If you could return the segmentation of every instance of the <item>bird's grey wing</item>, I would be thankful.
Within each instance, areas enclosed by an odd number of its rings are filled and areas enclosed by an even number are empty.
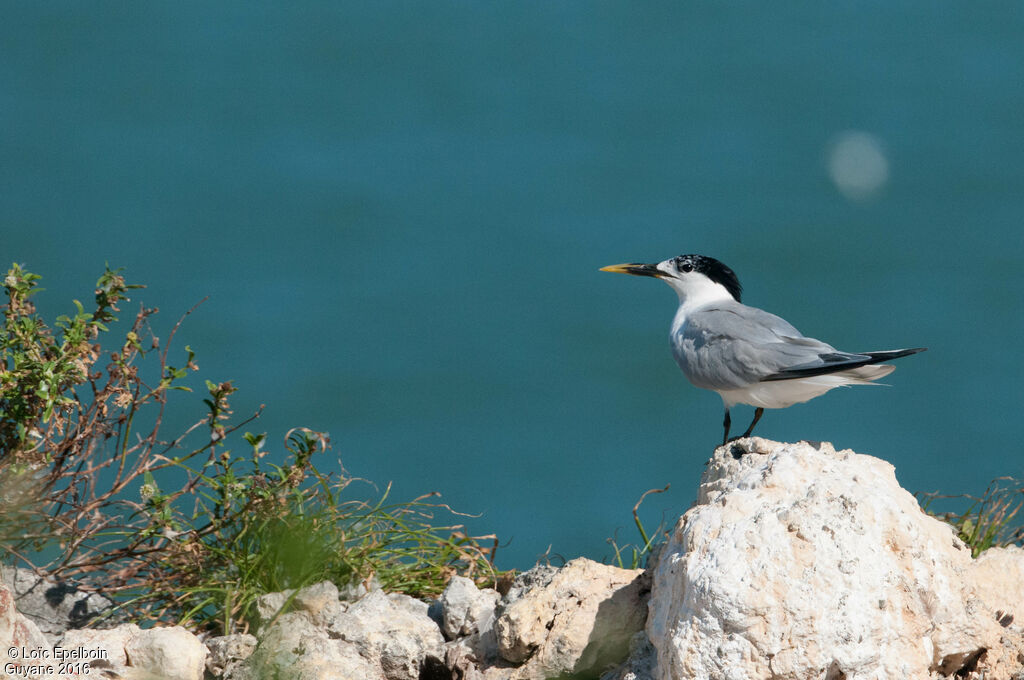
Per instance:
[[[730,303],[707,308],[691,313],[672,339],[675,358],[691,382],[700,387],[717,390],[738,388],[753,384],[793,367],[809,365],[821,361],[821,355],[842,354],[826,343],[804,336],[793,326],[779,317],[759,309],[736,303]]]
[[[817,360],[805,364],[792,366],[763,378],[762,381],[774,381],[808,377],[838,372],[908,356],[925,350],[926,348],[907,349],[860,353],[835,352],[820,354]]]
[[[806,363],[792,366],[760,378],[764,382],[809,377],[839,372],[878,362],[872,360],[871,356],[839,352],[828,352],[817,355],[816,359]]]

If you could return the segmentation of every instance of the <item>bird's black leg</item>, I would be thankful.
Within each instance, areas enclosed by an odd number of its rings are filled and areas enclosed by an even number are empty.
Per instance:
[[[729,441],[728,437],[731,424],[730,412],[728,408],[726,408],[723,422],[724,428],[723,446],[727,444]]]
[[[742,436],[743,437],[749,437],[751,434],[755,426],[763,414],[764,410],[762,407],[757,407],[755,411],[754,417],[750,425]]]

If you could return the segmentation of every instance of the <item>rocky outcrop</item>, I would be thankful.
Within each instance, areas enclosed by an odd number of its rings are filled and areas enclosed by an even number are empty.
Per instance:
[[[90,671],[107,678],[193,680],[205,678],[317,680],[735,680],[1024,680],[1024,549],[991,549],[976,560],[948,525],[922,512],[913,496],[899,487],[889,463],[824,444],[783,444],[752,437],[718,449],[706,468],[694,506],[684,514],[646,571],[621,569],[578,558],[561,567],[539,566],[518,576],[503,595],[456,576],[432,605],[370,584],[343,592],[328,582],[260,598],[256,633],[200,640],[180,628],[141,629],[129,623],[110,630],[67,630],[59,645],[94,652]],[[50,644],[34,624],[15,610],[11,590],[0,585],[0,646],[45,650]],[[66,677],[19,672],[17,677]]]
[[[445,662],[458,680],[544,680],[555,677],[596,678],[609,667],[621,662],[628,656],[630,641],[644,627],[649,584],[641,570],[622,569],[577,558],[560,569],[539,567],[519,576],[505,597],[498,601],[493,591],[476,591],[470,582],[452,582],[440,599],[444,620],[473,621],[471,625],[457,628],[465,637],[453,637],[456,625],[445,625],[450,638]]]
[[[448,640],[466,637],[493,628],[494,612],[501,598],[499,593],[492,589],[478,589],[472,580],[456,575],[451,578],[447,587],[439,600],[440,621],[443,633]]]
[[[539,680],[562,675],[596,677],[609,666],[619,662],[627,656],[631,637],[644,628],[646,620],[645,602],[649,591],[649,583],[642,578],[642,571],[622,569],[579,558],[570,562],[556,572],[548,584],[528,591],[517,599],[504,605],[495,623],[499,653],[505,660],[524,665],[508,676],[514,680]]]
[[[133,669],[159,677],[163,680],[199,680],[203,678],[208,650],[196,637],[180,626],[144,629],[130,637],[124,647],[128,665]]]
[[[239,633],[207,639],[206,644],[209,653],[206,661],[206,665],[209,675],[226,680],[241,676],[239,669],[243,664],[253,653],[258,643],[257,637],[249,634]]]
[[[120,671],[128,666],[128,655],[126,649],[131,639],[142,631],[136,624],[123,624],[114,628],[97,630],[89,629],[76,629],[67,631],[60,643],[61,647],[96,650],[98,658],[92,661],[91,666],[101,670]]]
[[[676,525],[654,571],[647,633],[657,652],[655,678],[662,680],[774,678],[779,680],[840,679],[1012,678],[1023,672],[1024,590],[1022,551],[994,549],[975,561],[949,525],[922,512],[913,496],[899,486],[890,463],[850,451],[835,451],[830,444],[783,444],[752,438],[718,450],[705,472],[696,503]]]
[[[0,645],[6,652],[1,655],[0,678],[26,678],[42,680],[64,680],[93,675],[100,677],[130,680],[202,680],[204,676],[204,661],[208,651],[199,639],[179,626],[143,630],[133,624],[126,624],[107,630],[71,629],[55,645],[51,644],[32,622],[13,610],[11,592],[4,586],[0,586]]]
[[[0,651],[0,678],[20,672],[27,677],[38,674],[19,671],[23,667],[39,665],[31,658],[27,658],[23,650],[49,649],[49,642],[34,623],[16,609],[14,593],[6,585],[0,584]]]
[[[112,601],[96,593],[84,592],[72,584],[49,577],[40,577],[28,568],[0,567],[0,579],[13,592],[19,612],[34,622],[52,646],[58,641],[66,630],[83,627],[107,612],[113,605]]]
[[[337,589],[328,582],[295,592],[289,612],[276,611],[289,598],[271,594],[261,602],[261,614],[269,624],[258,632],[256,650],[242,662],[216,662],[224,677],[233,679],[272,677],[375,680],[541,680],[551,677],[597,677],[604,670],[626,658],[630,641],[645,623],[647,587],[640,570],[622,570],[580,558],[559,569],[543,566],[519,576],[505,597],[490,589],[479,590],[471,580],[455,576],[433,607],[407,596],[372,591],[353,603],[339,602]]]
[[[417,678],[442,664],[444,639],[436,623],[427,615],[428,605],[409,596],[372,591],[351,605],[339,601],[337,587],[325,582],[299,591],[293,599],[293,609],[279,616],[258,634],[259,643],[254,652],[236,672],[236,677],[286,677],[300,679],[404,680]]]
[[[432,605],[404,595],[371,589],[354,602],[343,601],[335,585],[325,581],[297,591],[267,594],[258,601],[260,624],[256,636],[239,634],[208,639],[205,645],[181,627],[142,629],[132,623],[105,630],[69,629],[57,645],[63,649],[87,650],[91,655],[89,672],[127,679],[199,680],[205,676],[229,680],[253,680],[272,677],[293,680],[540,680],[553,677],[597,678],[602,671],[626,658],[631,640],[644,626],[649,583],[640,570],[622,570],[579,558],[560,569],[542,566],[520,575],[503,598],[495,590],[479,589],[471,580],[454,576],[442,596]],[[0,623],[0,640],[53,657],[51,645],[31,621],[16,612],[10,590],[0,587],[0,605],[6,604]]]
[[[123,624],[111,629],[97,630],[69,630],[60,642],[58,647],[67,650],[81,650],[96,655],[90,661],[89,673],[106,677],[145,680],[156,678],[163,680],[202,680],[208,651],[198,638],[180,626],[140,629],[136,624]]]

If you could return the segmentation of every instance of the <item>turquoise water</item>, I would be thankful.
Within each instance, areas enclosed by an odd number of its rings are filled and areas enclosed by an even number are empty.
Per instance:
[[[178,338],[198,350],[203,376],[237,383],[236,413],[268,404],[258,427],[278,439],[295,424],[331,431],[335,454],[351,473],[383,483],[393,479],[396,499],[437,490],[458,510],[479,514],[469,528],[501,535],[500,566],[528,567],[540,553],[609,557],[608,536],[633,540],[631,507],[645,490],[671,483],[670,492],[646,499],[642,515],[650,526],[685,511],[720,432],[721,400],[686,383],[668,353],[667,332],[676,298],[661,282],[597,272],[602,265],[704,252],[738,271],[749,303],[783,315],[804,332],[852,351],[928,345],[928,353],[901,360],[887,387],[842,390],[764,417],[757,432],[779,440],[822,439],[890,460],[908,489],[978,493],[996,475],[1024,475],[1017,439],[1021,405],[1024,263],[1024,7],[909,3],[794,3],[789,5],[572,3],[288,3],[41,5],[8,6],[0,30],[0,255],[45,275],[44,312],[56,315],[71,296],[85,296],[106,260],[150,287],[140,298],[162,308],[163,336],[178,315],[209,294]],[[885,169],[864,197],[829,175],[837,134],[863,130]],[[733,421],[744,428],[751,411],[739,407]],[[181,412],[201,413],[198,395]]]

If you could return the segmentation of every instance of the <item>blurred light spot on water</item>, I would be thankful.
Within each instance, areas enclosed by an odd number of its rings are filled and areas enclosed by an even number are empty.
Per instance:
[[[829,175],[838,190],[849,200],[859,202],[874,199],[889,180],[889,166],[880,140],[872,134],[861,131],[845,131],[838,134],[829,142],[827,161]]]

